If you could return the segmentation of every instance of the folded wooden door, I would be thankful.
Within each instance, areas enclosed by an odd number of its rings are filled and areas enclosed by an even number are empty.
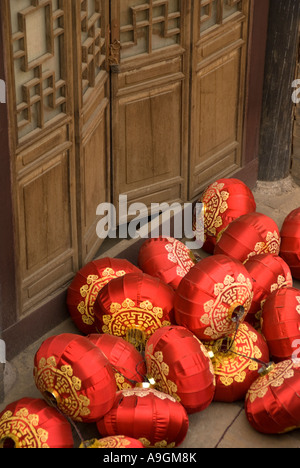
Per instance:
[[[191,100],[191,124],[190,183],[189,198],[194,199],[210,183],[220,177],[230,176],[239,170],[242,166],[242,144],[244,134],[243,130],[246,96],[246,72],[248,45],[248,27],[250,19],[249,0],[194,0],[193,5],[192,75]]]
[[[85,264],[94,258],[103,240],[98,238],[96,232],[96,225],[99,220],[96,215],[97,206],[102,203],[111,201],[110,164],[110,90],[109,69],[107,65],[107,57],[109,42],[109,0],[78,0],[73,2],[73,39],[75,54],[74,58],[75,120],[77,167],[76,182],[77,186],[78,206],[79,250],[81,264]]]
[[[74,130],[73,63],[71,8],[71,2],[58,0],[2,0],[2,12],[7,73],[8,104],[10,119],[10,142],[16,247],[15,258],[17,269],[17,287],[19,316],[21,316],[42,305],[65,284],[72,279],[78,268],[75,147]]]
[[[17,283],[19,315],[26,314],[48,302],[71,281],[80,267],[94,257],[102,241],[97,237],[96,230],[97,217],[96,210],[99,204],[110,200],[110,104],[109,100],[110,76],[107,66],[107,47],[109,43],[109,1],[103,0],[4,0],[1,9],[4,18],[5,50],[7,61],[8,102],[10,117],[10,137],[16,247]]]
[[[127,195],[130,203],[141,202],[147,205],[154,203],[184,201],[187,195],[189,73],[190,1],[170,0],[111,0],[111,58],[112,142],[113,172],[113,193],[114,203],[118,206],[119,194]]]

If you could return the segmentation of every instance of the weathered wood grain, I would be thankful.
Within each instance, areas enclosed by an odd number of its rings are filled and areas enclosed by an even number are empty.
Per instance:
[[[293,109],[294,105],[292,101],[292,83],[295,76],[296,56],[298,44],[298,33],[300,17],[300,2],[296,0],[275,0],[270,2],[269,21],[269,26],[266,56],[262,119],[260,136],[259,169],[259,179],[263,181],[275,181],[285,178],[289,175],[291,167]]]

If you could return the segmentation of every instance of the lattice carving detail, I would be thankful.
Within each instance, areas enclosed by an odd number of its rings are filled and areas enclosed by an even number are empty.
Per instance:
[[[96,78],[100,71],[105,68],[106,54],[105,47],[106,45],[104,28],[102,26],[103,17],[102,0],[94,0],[92,9],[89,0],[81,0],[81,21],[82,43],[82,72],[83,94],[91,87],[94,87]]]
[[[15,65],[15,69],[17,116],[19,135],[23,136],[38,128],[43,129],[47,123],[59,113],[65,113],[66,91],[67,84],[64,74],[64,66],[61,66],[65,30],[64,29],[64,19],[65,13],[63,0],[30,0],[27,7],[19,12],[14,0],[11,0],[11,9],[12,25],[17,24],[19,29],[12,34],[13,57]]]
[[[213,3],[215,0],[202,0],[201,5],[201,9],[202,7],[204,12],[201,16],[200,23],[203,23],[210,19],[211,19],[212,15]]]
[[[217,25],[223,24],[225,18],[241,10],[244,0],[200,0],[201,2],[200,14],[201,14],[200,20],[200,24],[205,26],[206,22],[210,27]]]
[[[179,37],[181,32],[180,25],[181,13],[179,8],[175,11],[171,11],[169,0],[149,0],[148,2],[140,5],[130,7],[132,19],[132,23],[121,27],[121,36],[125,33],[129,33],[133,36],[131,41],[121,41],[122,49],[130,48],[130,47],[138,45],[140,35],[139,32],[142,28],[147,30],[147,52],[152,53],[155,48],[153,44],[153,36],[156,32],[157,26],[161,26],[161,35],[162,39],[174,38]]]

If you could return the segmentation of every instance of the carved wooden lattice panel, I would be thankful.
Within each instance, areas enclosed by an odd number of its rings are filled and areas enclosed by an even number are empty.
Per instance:
[[[242,9],[242,0],[201,0],[200,17],[200,23],[201,33],[202,33],[218,25],[223,25],[224,21]]]
[[[146,2],[143,0],[132,5],[126,0],[122,4],[120,33],[121,41],[121,56],[124,58],[144,53],[150,53],[161,48],[179,43],[181,30],[181,21],[180,0],[149,0]]]
[[[19,140],[38,129],[44,129],[49,122],[62,113],[67,113],[66,108],[67,85],[65,64],[63,58],[65,35],[64,21],[65,11],[65,0],[20,0],[10,2],[12,33],[12,41],[16,91],[16,108]]]
[[[83,95],[90,88],[95,86],[95,81],[101,70],[105,69],[106,57],[106,43],[103,4],[102,0],[80,0],[81,6],[81,36],[82,72],[82,87]]]

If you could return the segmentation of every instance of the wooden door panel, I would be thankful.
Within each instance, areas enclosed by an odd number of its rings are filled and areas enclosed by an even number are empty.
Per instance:
[[[30,174],[29,178],[24,178],[20,186],[22,207],[25,214],[24,219],[24,239],[26,243],[26,262],[22,263],[26,268],[29,273],[44,264],[45,260],[49,261],[68,249],[70,246],[70,219],[68,208],[70,201],[68,195],[69,180],[68,165],[69,167],[68,155],[64,152],[55,159],[51,160],[50,164],[46,164],[42,166],[35,172]],[[36,236],[36,229],[39,225],[40,233],[39,239]],[[55,191],[52,190],[55,185]]]
[[[121,144],[119,153],[120,159],[124,164],[126,176],[123,180],[123,184],[118,185],[123,194],[139,188],[143,184],[152,185],[160,181],[163,182],[180,175],[180,168],[181,156],[180,152],[181,144],[181,119],[180,115],[181,83],[176,83],[153,91],[136,94],[120,101]],[[166,135],[175,135],[171,141],[166,139]]]
[[[75,104],[77,117],[75,121],[77,160],[77,184],[79,188],[78,194],[79,226],[80,264],[84,265],[95,256],[102,242],[96,235],[96,226],[99,219],[96,215],[97,206],[101,203],[111,201],[110,191],[111,187],[110,178],[110,86],[109,73],[107,67],[107,58],[109,42],[109,2],[105,0],[82,0],[73,3],[74,43],[78,45],[75,61]]]
[[[117,65],[112,66],[112,122],[114,201],[117,206],[119,194],[126,194],[131,202],[141,202],[145,203],[183,201],[187,195],[188,134],[189,44],[189,2],[160,0],[139,1],[135,0],[121,1],[117,0],[112,2],[112,40],[114,44],[120,44],[120,55],[115,57]]]
[[[20,316],[38,307],[67,282],[71,280],[78,268],[76,195],[75,180],[75,161],[72,48],[71,5],[69,1],[51,0],[4,0],[2,8],[6,19],[5,31],[6,54],[8,62],[9,97],[11,160],[11,165],[13,174],[14,210],[17,245],[18,296],[19,312]]]
[[[94,127],[86,136],[82,143],[81,178],[81,201],[82,215],[83,247],[83,263],[85,263],[93,258],[99,247],[101,242],[96,235],[96,224],[99,220],[96,216],[96,211],[98,204],[105,202],[110,201],[110,194],[109,189],[110,187],[109,172],[107,149],[110,146],[107,140],[107,107],[98,115],[97,123]]]
[[[74,245],[77,241],[72,224],[76,218],[75,200],[69,190],[70,185],[72,163],[70,159],[73,155],[68,151],[59,152],[61,147],[57,147],[57,156],[52,158],[21,179],[19,185],[19,228],[22,234],[20,238],[20,264],[22,277],[23,305],[23,311],[25,312],[38,301],[44,300],[61,285],[66,283],[72,278],[77,267],[77,261],[74,257]]]
[[[80,267],[95,255],[101,243],[96,234],[96,208],[102,201],[110,201],[110,131],[109,74],[106,63],[109,41],[109,2],[105,0],[18,0],[4,0],[3,9],[4,17],[9,19],[5,25],[5,29],[10,87],[11,159],[15,192],[15,219],[18,256],[18,282],[20,286],[20,314],[28,313],[73,278]]]
[[[239,51],[224,58],[219,63],[210,68],[203,69],[197,76],[197,116],[196,122],[200,124],[196,133],[198,150],[195,161],[197,172],[199,164],[203,170],[203,164],[211,165],[214,155],[218,155],[222,149],[225,153],[230,145],[237,144],[238,134],[238,115],[237,115],[239,100],[239,79],[240,57]]]
[[[246,65],[248,38],[249,8],[248,0],[203,0],[195,3],[193,41],[192,74],[191,138],[190,191],[190,198],[194,199],[209,183],[218,178],[230,176],[242,166],[243,128],[246,97]]]

